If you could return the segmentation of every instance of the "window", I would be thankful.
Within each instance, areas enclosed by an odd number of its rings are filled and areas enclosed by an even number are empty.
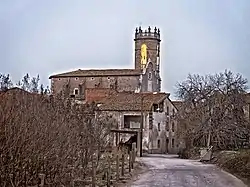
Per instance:
[[[175,110],[174,109],[172,111],[174,117],[175,113]]]
[[[158,123],[158,131],[162,130],[160,128],[160,123]]]
[[[78,77],[76,77],[75,80],[78,80]]]
[[[159,56],[160,51],[159,46],[158,44],[157,46],[157,50],[156,48],[157,52],[157,56]]]
[[[172,139],[172,148],[176,147],[175,146],[175,141],[176,140]]]
[[[173,121],[172,123],[172,132],[176,131],[175,130],[175,125]]]
[[[168,116],[169,114],[169,106],[167,106],[167,111],[166,112]]]
[[[94,77],[91,77],[91,80],[94,80]]]
[[[58,78],[59,81],[62,79]]]
[[[162,101],[159,105],[159,112],[163,112],[164,105]]]
[[[159,138],[157,144],[158,148],[160,148],[160,141]]]
[[[110,80],[110,77],[107,77],[108,80]]]
[[[74,95],[78,95],[79,94],[79,90],[80,89],[76,88],[74,90]]]
[[[149,72],[148,77],[149,81],[150,80],[152,79],[152,74],[153,73]]]
[[[157,104],[153,104],[153,110],[154,112],[158,112],[158,108],[159,108]]]
[[[153,111],[149,112],[149,129],[153,129],[153,113],[152,112]]]
[[[165,130],[168,131],[169,131],[169,120],[167,120],[166,123]]]

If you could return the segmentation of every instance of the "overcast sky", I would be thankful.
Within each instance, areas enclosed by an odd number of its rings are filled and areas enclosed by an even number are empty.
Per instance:
[[[133,52],[133,39],[135,27],[141,25],[146,28],[150,25],[160,27],[162,36],[161,57],[161,70],[163,91],[173,93],[176,82],[185,79],[188,73],[213,73],[222,71],[226,68],[242,74],[250,80],[250,46],[250,0],[244,0],[122,0],[44,0],[40,1],[34,0],[0,0],[0,73],[10,73],[14,80],[18,80],[27,72],[33,75],[40,74],[43,83],[49,84],[48,77],[52,74],[82,68],[133,68],[134,57]]]

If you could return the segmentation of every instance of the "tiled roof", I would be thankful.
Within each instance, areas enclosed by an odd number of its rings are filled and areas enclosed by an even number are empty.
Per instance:
[[[144,93],[124,92],[120,92],[113,94],[100,102],[101,104],[99,107],[100,110],[105,111],[141,111],[142,108],[144,111],[148,111],[152,109],[151,108],[153,104],[157,104],[162,101],[168,97],[169,97],[169,94],[165,93],[157,93],[155,94],[151,92],[152,93]]]
[[[10,102],[12,99],[13,98],[17,97],[17,98],[21,99],[22,98],[36,99],[37,100],[41,99],[41,101],[45,98],[49,98],[37,93],[31,93],[27,91],[26,91],[23,89],[16,87],[12,87],[14,88],[11,88],[5,91],[0,91],[0,101],[3,100],[9,99],[11,100],[7,100]],[[14,103],[14,100],[13,101]]]
[[[64,73],[53,75],[48,78],[52,79],[50,78],[65,77],[82,77],[99,76],[131,76],[140,75],[141,71],[142,70],[128,69],[93,69],[85,70],[77,69],[79,70]]]
[[[172,101],[173,105],[177,108],[178,111],[181,107],[183,102],[181,101]]]
[[[97,102],[102,100],[106,98],[112,94],[118,93],[117,92],[117,91],[113,89],[107,88],[86,88],[85,91],[85,100],[88,102]]]

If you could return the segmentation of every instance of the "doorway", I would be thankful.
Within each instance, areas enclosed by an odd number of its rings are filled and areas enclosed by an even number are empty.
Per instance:
[[[166,138],[166,153],[169,153],[169,138]]]

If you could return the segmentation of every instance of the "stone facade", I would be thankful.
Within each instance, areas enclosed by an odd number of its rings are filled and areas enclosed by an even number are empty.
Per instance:
[[[161,88],[160,67],[160,32],[156,28],[152,32],[150,26],[147,31],[142,31],[141,28],[135,30],[135,36],[135,69],[114,69],[92,70],[81,70],[81,69],[74,71],[50,76],[51,82],[51,86],[52,94],[57,94],[63,92],[76,97],[83,99],[85,98],[85,90],[89,88],[108,88],[115,89],[120,92],[123,91],[150,92],[160,92]],[[142,52],[141,48],[143,44],[145,47],[145,53],[147,57],[145,66],[143,68],[141,63],[142,57]]]
[[[75,96],[80,98],[85,99],[85,90],[89,88],[109,88],[114,89],[120,92],[123,91],[135,91],[139,86],[139,79],[140,75],[129,75],[125,76],[102,76],[82,77],[52,77],[51,80],[51,85],[52,93],[55,94],[59,94],[60,92],[64,92],[66,88],[66,85],[68,85],[68,91],[70,95],[75,95]]]
[[[164,101],[164,105],[162,111],[159,111],[153,110],[153,127],[150,133],[151,141],[150,139],[151,144],[149,144],[149,150],[153,153],[177,153],[178,151],[178,141],[176,136],[177,126],[177,121],[174,117],[177,112],[176,108],[170,100],[171,99],[167,98]]]
[[[177,122],[174,117],[177,111],[176,107],[173,104],[169,98],[169,94],[163,93],[130,93],[120,93],[112,94],[108,97],[102,100],[98,100],[100,110],[114,117],[118,123],[116,128],[122,130],[135,130],[139,132],[140,128],[141,120],[141,114],[143,114],[143,150],[149,153],[178,153],[178,145],[179,143],[176,136],[177,126]],[[131,134],[121,133],[118,138],[118,142],[126,142],[131,136]]]

